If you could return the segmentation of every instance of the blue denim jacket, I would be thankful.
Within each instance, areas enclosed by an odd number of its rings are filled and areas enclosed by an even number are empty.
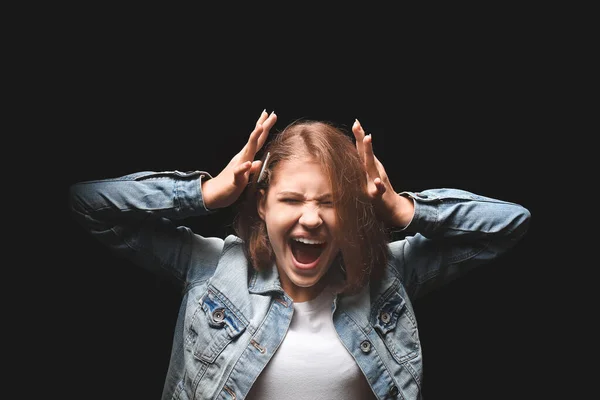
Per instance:
[[[168,274],[181,285],[183,297],[175,330],[171,357],[162,399],[243,399],[284,338],[292,317],[292,299],[282,290],[275,265],[271,270],[256,272],[246,260],[240,238],[231,235],[224,239],[199,235],[177,221],[210,213],[203,203],[200,180],[211,175],[200,171],[188,172],[169,171],[165,172],[142,172],[113,179],[84,182],[71,186],[70,205],[74,216],[89,232],[119,255],[160,274]],[[472,268],[494,259],[515,245],[527,230],[530,214],[527,209],[517,204],[481,196],[459,189],[432,189],[418,193],[406,192],[400,194],[414,198],[415,214],[406,231],[413,235],[389,244],[390,257],[382,279],[372,282],[356,295],[337,295],[332,308],[334,325],[340,339],[363,372],[377,398],[421,399],[422,356],[417,323],[411,301]]]

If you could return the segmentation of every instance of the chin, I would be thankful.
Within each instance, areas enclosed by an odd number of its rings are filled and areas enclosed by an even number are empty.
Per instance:
[[[296,287],[309,288],[313,287],[319,283],[323,277],[324,276],[321,276],[317,279],[312,279],[308,280],[304,279],[293,279],[292,281]]]

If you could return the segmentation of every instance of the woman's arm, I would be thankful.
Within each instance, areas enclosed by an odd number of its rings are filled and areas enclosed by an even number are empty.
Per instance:
[[[249,176],[260,168],[260,161],[253,161],[255,154],[263,144],[276,120],[276,114],[263,111],[260,116],[244,147],[215,178],[203,171],[183,172],[176,171],[154,172],[141,172],[116,178],[76,183],[71,186],[69,195],[70,209],[74,217],[86,231],[112,250],[116,254],[152,271],[172,277],[182,287],[208,278],[216,267],[223,245],[222,238],[207,238],[194,233],[190,228],[177,224],[180,220],[205,215],[218,208],[230,206],[237,199],[247,184]]]
[[[389,226],[415,235],[390,244],[392,266],[412,298],[417,298],[454,279],[463,273],[479,265],[489,262],[503,254],[515,245],[527,231],[531,215],[528,209],[518,204],[479,195],[458,189],[431,189],[419,193],[409,192],[396,193],[389,180],[384,167],[374,154],[371,135],[366,135],[359,122],[355,121],[352,129],[356,139],[356,147],[364,163],[368,182],[368,193],[379,217]]]
[[[531,216],[529,210],[518,204],[479,195],[463,190],[451,189],[430,189],[418,193],[404,192],[399,195],[412,198],[414,202],[414,216],[409,225],[403,230],[413,235],[390,244],[393,265],[411,298],[417,298],[449,282],[464,273],[480,265],[491,262],[515,246],[527,231]]]
[[[177,284],[183,287],[188,283],[209,276],[215,266],[222,247],[222,238],[205,238],[195,234],[187,227],[178,225],[176,221],[187,218],[205,215],[211,212],[205,207],[200,182],[211,177],[208,173],[199,171],[185,173],[177,171],[167,172],[141,172],[116,178],[83,182],[72,185],[70,189],[70,209],[75,220],[89,233],[113,251],[117,256],[126,258],[137,264],[154,272],[174,278]],[[195,271],[189,269],[190,265],[202,265],[206,267]]]

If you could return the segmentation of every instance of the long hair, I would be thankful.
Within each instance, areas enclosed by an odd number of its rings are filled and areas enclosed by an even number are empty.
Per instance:
[[[307,120],[296,120],[288,125],[285,129],[271,138],[261,150],[264,172],[260,182],[258,173],[252,176],[239,205],[239,211],[234,220],[234,230],[244,243],[244,249],[254,268],[258,270],[272,266],[275,257],[269,242],[266,226],[257,211],[258,191],[264,189],[267,193],[269,184],[277,173],[277,165],[282,161],[296,158],[313,157],[323,168],[331,183],[334,208],[338,223],[337,237],[340,248],[345,276],[342,292],[348,293],[357,291],[367,283],[370,277],[375,278],[379,277],[387,261],[387,250],[388,237],[384,223],[377,218],[372,204],[367,195],[367,182],[366,171],[350,136],[346,131],[330,122]],[[264,164],[267,152],[269,156],[267,165]]]

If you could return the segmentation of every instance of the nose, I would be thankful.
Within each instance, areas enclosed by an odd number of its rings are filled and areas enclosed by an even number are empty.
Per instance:
[[[320,215],[319,207],[310,205],[303,207],[303,209],[299,221],[300,224],[309,229],[313,229],[319,227],[323,222],[323,221]]]

